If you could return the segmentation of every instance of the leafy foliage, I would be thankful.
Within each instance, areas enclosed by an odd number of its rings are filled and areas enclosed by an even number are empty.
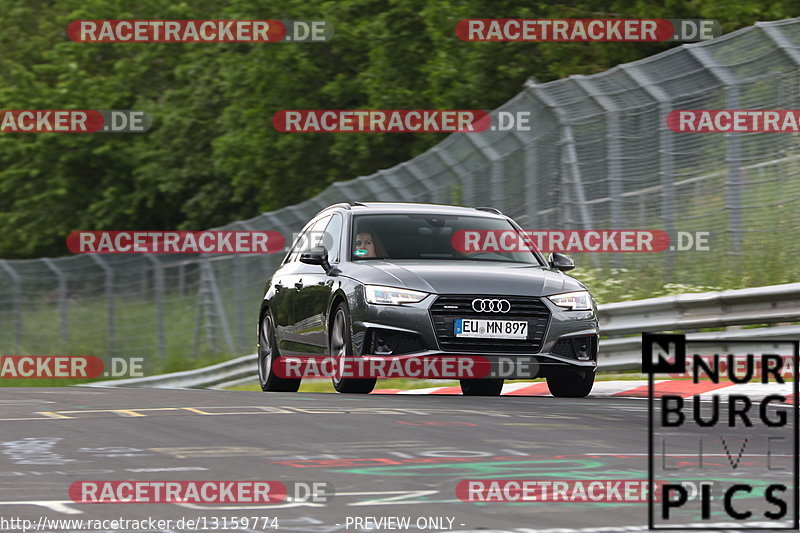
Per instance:
[[[137,109],[151,112],[155,126],[147,134],[2,134],[0,143],[0,257],[17,258],[65,254],[64,236],[76,229],[202,229],[253,216],[310,197],[334,181],[349,179],[395,165],[431,147],[443,137],[435,134],[280,134],[271,127],[271,115],[280,109],[447,108],[493,109],[515,95],[529,75],[543,82],[575,74],[590,74],[667,49],[666,43],[473,43],[458,41],[453,30],[461,18],[614,18],[716,18],[728,32],[759,21],[799,15],[800,5],[791,0],[778,0],[767,5],[751,0],[733,0],[719,4],[690,0],[580,0],[555,4],[517,0],[288,0],[278,3],[261,0],[196,0],[190,3],[167,0],[144,0],[134,3],[121,0],[0,0],[0,15],[4,30],[0,35],[0,101],[3,109]],[[336,31],[330,43],[216,44],[87,44],[70,42],[65,35],[68,22],[78,19],[261,19],[265,18],[328,20]]]

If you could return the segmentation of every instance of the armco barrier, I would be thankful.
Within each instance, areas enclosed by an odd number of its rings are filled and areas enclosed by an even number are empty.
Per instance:
[[[599,367],[604,370],[633,370],[641,367],[641,339],[639,334],[643,331],[684,331],[696,329],[764,324],[776,324],[800,322],[800,283],[682,295],[603,305],[599,306],[600,325],[603,338],[600,342]],[[257,355],[251,354],[205,368],[163,375],[93,383],[89,386],[151,387],[158,388],[218,388],[255,378],[257,371]],[[800,338],[800,325],[795,324],[730,331],[690,333],[686,337],[691,340],[701,340],[796,339]]]
[[[136,378],[96,382],[85,385],[95,387],[138,387],[161,388],[208,388],[228,385],[250,377],[256,378],[257,368],[257,354],[249,354],[221,363],[193,370]]]

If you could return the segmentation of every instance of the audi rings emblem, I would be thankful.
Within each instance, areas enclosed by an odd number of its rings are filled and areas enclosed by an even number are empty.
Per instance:
[[[474,299],[472,302],[472,309],[476,312],[493,312],[508,313],[511,309],[511,305],[509,301],[505,299]]]

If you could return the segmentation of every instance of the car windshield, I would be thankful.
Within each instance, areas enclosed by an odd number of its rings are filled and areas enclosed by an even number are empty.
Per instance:
[[[397,260],[401,259],[420,260],[496,261],[542,265],[535,254],[523,248],[515,247],[511,250],[492,245],[491,239],[487,248],[484,241],[471,241],[472,246],[464,247],[463,235],[467,232],[484,237],[494,235],[518,232],[508,220],[488,217],[433,214],[376,214],[376,215],[355,215],[352,231],[350,256],[352,260]]]

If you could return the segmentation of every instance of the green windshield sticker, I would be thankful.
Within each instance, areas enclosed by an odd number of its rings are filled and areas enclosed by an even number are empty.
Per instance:
[[[359,256],[363,256],[367,254],[367,250],[365,249],[357,249],[356,251],[355,249],[354,255]]]

